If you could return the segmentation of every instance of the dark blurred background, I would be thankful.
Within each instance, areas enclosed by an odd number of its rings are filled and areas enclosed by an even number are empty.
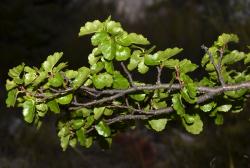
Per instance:
[[[197,63],[201,61],[202,53],[200,47],[203,43],[209,47],[221,32],[237,33],[241,41],[236,47],[240,50],[246,50],[245,46],[250,44],[250,0],[124,0],[0,0],[0,87],[1,91],[0,100],[1,104],[0,119],[0,168],[81,168],[107,168],[111,167],[118,168],[196,168],[206,167],[217,168],[245,168],[250,167],[250,146],[249,142],[250,136],[250,113],[248,106],[250,102],[246,103],[244,111],[239,114],[226,114],[224,119],[225,123],[223,126],[214,126],[213,121],[208,118],[203,132],[197,136],[193,136],[187,133],[175,123],[170,124],[163,133],[157,134],[144,129],[138,129],[121,134],[116,137],[111,150],[103,150],[96,145],[90,149],[84,149],[80,147],[76,149],[69,149],[65,152],[61,151],[54,124],[54,118],[48,118],[39,131],[22,121],[21,109],[6,109],[5,104],[6,93],[4,87],[8,69],[23,62],[30,65],[39,66],[46,57],[56,51],[64,51],[63,60],[69,62],[70,68],[76,68],[87,64],[87,57],[91,50],[89,37],[78,38],[79,29],[85,22],[97,19],[105,20],[110,14],[114,20],[121,22],[126,31],[141,33],[160,49],[177,46],[185,49],[180,57],[185,57]]]

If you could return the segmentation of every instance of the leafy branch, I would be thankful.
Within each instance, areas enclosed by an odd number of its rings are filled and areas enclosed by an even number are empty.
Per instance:
[[[67,69],[67,63],[59,62],[63,54],[57,52],[49,56],[42,64],[40,68],[27,66],[23,63],[9,70],[9,78],[6,82],[6,89],[8,93],[6,103],[8,107],[22,107],[25,121],[40,127],[44,118],[48,112],[56,113],[58,133],[63,151],[69,146],[74,147],[78,144],[88,148],[95,141],[106,142],[109,146],[117,132],[122,131],[126,128],[134,128],[136,120],[144,120],[143,124],[148,128],[159,132],[164,130],[167,126],[168,122],[180,119],[181,123],[187,131],[193,134],[199,134],[203,129],[203,121],[199,114],[203,113],[214,119],[215,124],[219,125],[223,124],[223,113],[228,112],[236,113],[241,111],[250,89],[250,78],[248,65],[250,61],[250,53],[246,53],[235,50],[229,50],[229,42],[238,42],[238,37],[233,34],[222,34],[214,44],[209,48],[203,45],[202,48],[205,52],[200,65],[206,72],[202,79],[195,78],[192,74],[199,66],[186,59],[181,60],[172,58],[184,50],[180,48],[168,48],[162,51],[155,51],[155,47],[146,47],[150,44],[147,38],[139,34],[126,32],[119,23],[108,19],[103,22],[96,20],[92,22],[87,22],[80,30],[79,36],[92,34],[91,41],[94,48],[88,57],[89,67],[81,67],[77,70]],[[136,79],[138,73],[151,80],[148,84]],[[240,71],[233,68],[235,63],[245,64],[245,68]],[[156,73],[150,76],[146,76],[151,69],[156,69]]]

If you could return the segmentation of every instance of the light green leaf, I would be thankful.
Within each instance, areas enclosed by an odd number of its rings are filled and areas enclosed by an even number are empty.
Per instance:
[[[48,75],[46,71],[42,71],[37,73],[39,74],[38,77],[34,80],[32,85],[34,86],[38,86],[40,83],[44,82],[47,77],[47,75]]]
[[[145,99],[146,95],[147,94],[141,93],[143,94],[133,94],[129,95],[131,98],[137,101],[143,101]]]
[[[48,106],[46,104],[42,103],[43,104],[39,104],[35,106],[38,114],[40,117],[44,117],[46,114],[48,110]]]
[[[173,107],[175,111],[176,111],[178,115],[183,116],[185,113],[184,105],[182,103],[181,99],[181,95],[179,94],[174,94],[172,98]]]
[[[68,136],[63,136],[60,138],[61,144],[61,146],[64,152],[66,150],[69,144],[70,135],[66,135]]]
[[[23,62],[22,64],[15,67],[9,70],[8,74],[10,77],[14,79],[15,78],[19,78],[20,76],[20,75],[24,69],[25,64]]]
[[[232,42],[238,43],[239,39],[237,35],[233,34],[229,34],[223,33],[223,34],[219,36],[217,42],[216,40],[215,45],[219,46],[221,47],[226,45],[227,43]]]
[[[29,123],[32,123],[35,115],[35,101],[30,99],[28,100],[26,100],[23,104],[23,112],[24,120]]]
[[[83,85],[83,84],[88,78],[90,74],[90,69],[86,67],[82,67],[78,69],[78,73],[75,79],[73,80],[72,85],[73,88],[76,89]]]
[[[182,73],[185,73],[195,71],[193,70],[197,69],[198,65],[195,64],[190,61],[190,60],[185,59],[181,61],[180,60],[178,67],[179,67],[179,71]]]
[[[153,54],[145,54],[144,59],[145,64],[148,65],[159,65],[160,63],[159,55],[158,52],[152,55]]]
[[[84,124],[84,120],[82,119],[74,119],[76,120],[72,120],[72,124],[71,127],[76,130],[81,128]]]
[[[167,48],[166,50],[162,51],[158,51],[156,54],[158,55],[158,59],[161,61],[164,61],[180,53],[180,52],[184,49],[180,48],[174,47],[176,48]]]
[[[152,128],[153,129],[158,132],[163,131],[165,128],[167,123],[167,119],[152,119],[154,120],[149,120],[149,123]]]
[[[77,139],[75,138],[73,138],[69,140],[69,145],[73,148],[75,148],[77,144]]]
[[[37,77],[36,72],[32,72],[30,73],[26,73],[24,76],[24,82],[25,86],[26,86],[33,82],[36,78]]]
[[[85,124],[84,127],[84,128],[88,129],[87,128],[91,127],[95,120],[93,115],[89,116],[88,116]]]
[[[98,62],[94,64],[93,64],[90,69],[92,74],[95,74],[101,71],[104,67],[104,63],[102,62]]]
[[[202,106],[200,106],[200,109],[204,112],[210,112],[217,104],[215,102],[211,102],[211,103],[206,104]]]
[[[61,74],[60,73],[56,73],[53,77],[49,78],[48,82],[49,82],[50,85],[54,87],[58,87],[62,86],[62,85],[64,81],[64,80]]]
[[[149,69],[148,66],[147,67],[144,63],[144,61],[141,61],[138,65],[138,72],[142,74],[146,74],[144,73],[148,72]]]
[[[94,33],[100,31],[103,27],[103,23],[102,23],[98,20],[96,20],[92,22],[86,22],[85,25],[80,28],[79,36],[83,36],[85,35]]]
[[[116,47],[116,57],[115,57],[117,61],[124,61],[128,59],[130,57],[131,53],[130,48],[122,46],[117,44]]]
[[[5,86],[7,91],[8,91],[16,87],[17,85],[14,81],[10,81],[8,78],[6,81],[6,85]]]
[[[196,113],[193,117],[193,122],[194,120],[193,124],[187,124],[185,121],[185,119],[182,120],[182,122],[184,126],[189,133],[196,134],[200,134],[200,133],[203,129],[203,124],[202,120],[201,120],[199,115],[197,114]]]
[[[109,116],[111,116],[113,114],[113,110],[111,109],[105,108],[104,113],[104,115]]]
[[[250,61],[250,53],[248,53],[245,58],[244,60],[244,64],[248,64]]]
[[[148,39],[143,36],[144,35],[133,33],[131,33],[128,35],[128,39],[130,40],[130,43],[136,44],[147,45],[151,43],[147,40]]]
[[[56,99],[56,101],[60,104],[64,105],[68,104],[72,101],[73,97],[73,94],[70,94],[63,96]]]
[[[98,124],[98,125],[95,126],[95,128],[98,134],[104,137],[109,137],[111,133],[111,131],[109,127],[104,121],[100,121]]]
[[[86,130],[83,128],[82,128],[78,130],[77,129],[76,133],[78,140],[81,146],[86,146],[86,135],[85,134]]]
[[[103,42],[104,42],[110,39],[109,35],[107,34],[109,33],[103,32],[99,32],[95,33],[91,38],[91,41],[93,46],[96,46],[102,43]]]
[[[56,52],[52,55],[50,55],[46,58],[48,59],[42,64],[43,69],[48,72],[51,72],[53,68],[61,58],[63,54],[63,52]]]
[[[47,105],[51,111],[57,114],[58,113],[60,113],[60,109],[58,103],[57,104],[56,100],[52,100],[48,102]]]
[[[113,74],[114,73],[114,69],[113,62],[111,61],[105,61],[104,64],[105,68],[108,73]]]
[[[115,58],[116,54],[116,47],[115,43],[113,39],[108,39],[110,40],[107,40],[103,42],[99,45],[99,48],[102,53],[104,58],[108,60],[113,60]]]
[[[139,50],[135,50],[132,54],[130,58],[130,61],[127,67],[129,71],[130,70],[131,71],[135,69],[138,65],[141,59],[140,57],[141,53],[141,51]]]
[[[92,79],[93,81],[94,86],[98,89],[103,89],[105,87],[111,87],[113,82],[113,78],[112,75],[109,74],[105,72],[106,73],[97,74],[99,75],[94,75]]]
[[[232,107],[232,105],[230,104],[225,104],[227,105],[222,105],[217,107],[217,109],[216,107],[217,111],[224,112],[228,112]]]
[[[112,21],[108,20],[110,21],[106,21],[106,27],[107,31],[113,35],[116,35],[122,32],[123,32],[123,30],[120,23],[118,22]]]
[[[77,71],[71,70],[67,70],[65,73],[65,77],[68,79],[73,79],[77,77],[78,73]]]
[[[7,108],[8,107],[14,107],[15,105],[18,92],[18,90],[17,89],[13,89],[9,91],[8,94],[6,101]]]
[[[128,81],[124,76],[119,73],[121,72],[115,71],[113,78],[114,78],[113,81],[113,88],[118,89],[125,89],[129,88],[130,85]]]
[[[169,59],[164,61],[163,60],[163,65],[167,68],[173,69],[178,66],[179,62],[179,60],[175,59]]]
[[[89,54],[88,59],[89,64],[92,65],[99,61],[99,59],[102,57],[100,56],[96,56],[100,54],[101,54],[101,50],[99,48],[95,48],[91,51],[93,52]]]
[[[224,56],[223,57],[222,62],[223,66],[225,64],[229,65],[240,61],[244,59],[246,56],[244,52],[240,52],[236,50],[231,51],[229,54],[228,54]]]
[[[98,107],[94,108],[94,119],[97,120],[102,116],[105,109],[105,107],[99,107],[97,108]]]
[[[197,93],[197,86],[193,83],[187,83],[187,85],[186,83],[184,87],[181,91],[181,94],[182,96],[185,100],[186,101],[189,103],[193,104],[194,103],[197,101],[196,95]]]

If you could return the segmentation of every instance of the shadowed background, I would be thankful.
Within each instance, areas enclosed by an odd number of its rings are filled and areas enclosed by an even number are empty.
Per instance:
[[[248,141],[250,137],[250,124],[249,120],[250,116],[247,103],[245,110],[239,114],[226,114],[224,126],[214,126],[213,121],[208,119],[203,132],[199,136],[194,136],[187,133],[176,122],[167,126],[166,130],[158,135],[145,129],[138,129],[121,134],[116,137],[111,149],[103,151],[96,145],[90,149],[84,149],[80,147],[74,150],[69,148],[65,153],[61,151],[54,124],[55,118],[47,118],[39,131],[22,121],[21,109],[5,109],[5,101],[6,93],[4,87],[5,81],[7,77],[8,69],[23,62],[31,66],[40,66],[47,56],[57,51],[64,51],[63,61],[69,61],[69,68],[77,68],[87,64],[87,57],[91,50],[89,37],[78,38],[79,29],[85,22],[97,19],[105,20],[110,14],[114,20],[119,21],[128,32],[141,33],[151,41],[159,50],[175,46],[185,48],[179,58],[187,58],[199,64],[203,54],[200,47],[203,43],[209,47],[221,32],[238,34],[241,42],[234,47],[240,50],[246,51],[246,45],[250,45],[250,0],[118,0],[24,0],[0,0],[0,67],[1,71],[0,78],[1,97],[0,128],[0,168],[22,167],[26,168],[83,167],[93,168],[97,167],[134,168],[141,167],[145,168],[178,167],[184,168],[215,167],[250,167],[250,146]]]

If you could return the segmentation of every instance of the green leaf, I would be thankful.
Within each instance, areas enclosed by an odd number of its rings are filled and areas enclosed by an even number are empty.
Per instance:
[[[77,71],[71,70],[67,70],[65,73],[65,77],[68,79],[73,79],[77,77],[78,73]]]
[[[130,33],[128,36],[128,38],[131,44],[132,43],[134,44],[147,45],[151,43],[147,40],[148,39],[143,36],[144,35],[134,33]]]
[[[195,71],[193,70],[197,69],[198,66],[197,65],[192,63],[190,60],[185,59],[181,61],[180,60],[178,67],[179,65],[179,70],[181,73],[185,73]]]
[[[53,77],[49,78],[48,82],[49,82],[50,85],[54,87],[58,87],[62,86],[62,85],[64,81],[64,80],[61,74],[60,73],[56,73]]]
[[[66,135],[68,136],[64,136],[60,138],[61,142],[61,146],[64,152],[66,150],[69,144],[70,135]]]
[[[84,124],[84,120],[82,119],[74,119],[76,120],[72,120],[72,125],[71,125],[73,129],[75,129],[76,130],[81,128]]]
[[[84,128],[82,128],[78,130],[77,129],[76,133],[78,140],[81,146],[86,146],[86,137],[85,132],[86,132]]]
[[[180,48],[174,47],[176,48],[167,48],[166,50],[162,51],[158,51],[156,54],[158,55],[158,59],[161,61],[164,61],[180,53],[180,52],[184,49]]]
[[[89,116],[88,116],[85,124],[84,127],[84,128],[88,129],[87,128],[91,127],[95,120],[93,115]]]
[[[85,35],[94,33],[100,31],[103,27],[103,23],[102,23],[98,20],[96,20],[92,22],[86,22],[85,25],[80,28],[79,36],[83,36]]]
[[[232,42],[238,43],[239,39],[237,35],[233,34],[229,34],[223,33],[223,34],[219,36],[217,42],[216,40],[215,45],[219,46],[221,47],[226,45],[227,43]]]
[[[138,65],[138,72],[142,73],[140,74],[146,74],[144,73],[148,72],[149,69],[148,66],[145,65],[144,62],[145,61],[141,61]]]
[[[27,100],[23,103],[23,112],[24,120],[29,123],[32,123],[35,115],[35,101],[33,100],[29,100],[31,99]]]
[[[63,52],[56,52],[52,55],[50,55],[46,58],[48,59],[42,64],[43,69],[48,72],[51,72],[53,68],[61,58],[63,54]]]
[[[159,54],[157,53],[153,54],[154,55],[150,54],[145,54],[144,59],[146,65],[159,65],[160,63]]]
[[[113,114],[113,110],[111,109],[105,108],[104,113],[105,116],[111,116]]]
[[[153,129],[158,132],[163,131],[165,128],[167,123],[167,119],[152,119],[154,120],[149,120],[149,123],[152,128]]]
[[[178,115],[183,116],[185,113],[184,105],[182,103],[181,99],[181,95],[179,94],[174,94],[172,98],[173,107],[175,111],[176,111]]]
[[[236,50],[231,51],[229,54],[228,54],[224,56],[223,57],[222,62],[223,66],[225,64],[229,65],[240,61],[244,59],[246,56],[244,52],[240,52]]]
[[[16,87],[17,85],[14,81],[10,81],[8,78],[6,81],[6,85],[5,86],[7,91],[8,91]]]
[[[196,134],[200,134],[200,133],[203,129],[203,124],[202,120],[201,120],[199,115],[197,114],[196,113],[193,117],[193,121],[195,121],[191,124],[187,124],[184,119],[182,121],[184,122],[182,122],[184,126],[189,133]]]
[[[37,111],[38,116],[43,117],[45,116],[48,110],[48,106],[46,104],[42,103],[43,104],[39,104],[35,106]]]
[[[117,61],[123,61],[127,60],[130,56],[131,55],[131,51],[130,48],[122,46],[117,44],[116,47],[116,57],[115,57]]]
[[[186,101],[191,104],[195,103],[197,100],[196,96],[197,90],[197,86],[193,83],[187,83],[187,85],[186,83],[184,87],[181,91],[181,94],[182,96],[185,100]]]
[[[232,105],[230,104],[225,104],[227,105],[222,105],[217,107],[217,109],[216,107],[217,111],[224,112],[228,112],[232,107]]]
[[[73,94],[70,94],[66,95],[56,99],[56,101],[60,104],[64,105],[68,104],[72,101],[73,97]]]
[[[12,79],[13,77],[14,82],[17,84],[22,84],[23,82],[23,78],[22,80],[20,76],[24,69],[25,64],[23,62],[22,64],[15,67],[9,70],[8,74]]]
[[[95,33],[91,38],[91,41],[93,46],[96,46],[109,39],[110,38],[108,34],[109,33],[103,32],[99,32]]]
[[[105,107],[99,107],[97,108],[98,107],[94,108],[94,119],[97,120],[102,116],[105,109]]]
[[[127,67],[129,71],[130,70],[131,71],[135,69],[138,65],[141,59],[140,57],[141,53],[141,51],[139,50],[135,50],[132,54],[130,58],[130,61]]]
[[[98,125],[95,126],[95,128],[98,134],[104,137],[109,137],[111,133],[111,131],[109,127],[104,121],[100,121],[98,124]]]
[[[113,74],[114,73],[114,69],[113,62],[111,61],[105,61],[104,64],[105,68],[108,73]]]
[[[250,61],[250,53],[248,53],[245,58],[244,60],[244,64],[248,64]]]
[[[67,63],[63,63],[65,62],[61,63],[57,66],[53,68],[53,72],[55,73],[59,72],[66,67],[67,67]]]
[[[94,75],[92,79],[93,81],[94,86],[98,89],[103,89],[105,87],[111,87],[113,82],[113,78],[112,75],[109,74],[105,72],[106,73],[97,74],[99,75]]]
[[[110,21],[106,21],[106,27],[107,31],[113,35],[116,35],[122,32],[123,32],[123,30],[120,23],[118,22],[112,21],[108,20]]]
[[[104,67],[104,66],[103,62],[98,62],[94,64],[93,64],[90,69],[92,74],[95,74],[101,71]]]
[[[193,115],[185,114],[183,117],[186,123],[189,124],[193,124],[195,121],[195,117]]]
[[[167,68],[173,69],[178,66],[179,62],[179,60],[175,59],[169,59],[164,61],[163,60],[163,65]]]
[[[146,95],[147,94],[142,93],[144,94],[133,94],[129,95],[131,98],[137,101],[143,101],[145,99]]]
[[[17,89],[13,89],[9,91],[8,94],[6,101],[7,108],[8,107],[14,107],[15,105],[18,92],[18,90]]]
[[[75,148],[77,144],[77,139],[76,138],[72,138],[71,140],[70,138],[69,145],[73,148]]]
[[[43,82],[44,82],[47,77],[48,74],[46,73],[48,72],[42,71],[37,73],[39,74],[38,77],[34,80],[32,85],[35,86],[37,86]]]
[[[108,60],[113,60],[115,58],[116,54],[116,47],[115,43],[113,39],[108,39],[110,40],[105,40],[107,41],[103,42],[99,45],[99,48],[102,53],[104,58]]]
[[[115,72],[113,78],[113,88],[118,89],[125,89],[129,88],[130,85],[128,81],[125,77],[120,74],[120,72],[116,71]]]
[[[204,112],[210,112],[217,104],[215,102],[211,102],[211,103],[206,104],[202,106],[200,106],[200,109]]]
[[[217,114],[215,120],[214,121],[216,125],[222,125],[224,121],[223,116],[221,114]]]
[[[56,100],[52,100],[47,103],[47,104],[50,110],[55,113],[58,114],[56,113],[60,113],[60,109],[58,104]]]
[[[101,50],[98,48],[94,48],[92,52],[92,53],[89,54],[88,59],[89,64],[92,65],[96,63],[97,61],[98,63],[98,60],[102,57],[100,56],[96,56],[100,54],[101,54]]]
[[[78,73],[75,79],[73,80],[72,85],[73,88],[76,89],[83,85],[83,84],[88,78],[90,74],[90,69],[86,67],[82,67],[78,69]]]
[[[24,76],[24,82],[25,86],[26,86],[33,82],[36,78],[37,77],[36,72],[32,72],[34,73],[26,73]]]

